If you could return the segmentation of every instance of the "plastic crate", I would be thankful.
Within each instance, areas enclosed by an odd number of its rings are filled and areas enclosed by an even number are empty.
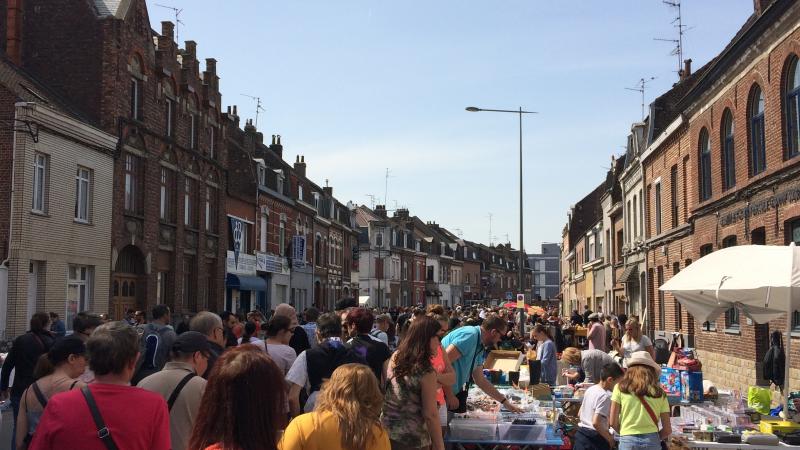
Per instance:
[[[544,441],[546,438],[547,424],[527,425],[514,425],[506,423],[502,423],[498,425],[499,440],[504,441],[529,442],[535,442]]]
[[[481,441],[492,441],[496,439],[497,425],[498,424],[480,420],[462,419],[452,419],[449,425],[450,431],[450,439],[454,440]]]

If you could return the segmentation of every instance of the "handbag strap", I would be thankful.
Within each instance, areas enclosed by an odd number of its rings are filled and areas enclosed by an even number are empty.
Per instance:
[[[31,386],[36,397],[43,409],[46,407],[47,403],[47,398],[43,393],[36,382],[34,382]]]
[[[81,391],[88,405],[97,429],[97,436],[104,444],[108,450],[119,450],[111,435],[110,431],[107,427],[105,423],[88,386],[88,385],[81,387]]]
[[[194,373],[189,373],[178,383],[173,391],[170,396],[167,402],[168,407],[168,411],[172,411],[171,410],[180,393],[185,386],[190,380],[196,376]]]
[[[640,401],[644,407],[650,417],[654,423],[657,429],[659,428],[659,422],[657,417],[655,413],[645,399],[641,396],[637,396],[637,397]]]
[[[470,391],[469,390],[473,382],[474,382],[473,375],[474,366],[477,359],[477,357],[481,350],[481,344],[480,327],[475,327],[479,329],[478,330],[477,346],[471,364],[470,363],[469,377],[468,381],[466,385],[466,391]]]

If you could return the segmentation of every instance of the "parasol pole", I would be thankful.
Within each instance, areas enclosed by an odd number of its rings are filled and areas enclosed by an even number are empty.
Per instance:
[[[781,413],[781,417],[788,420],[788,397],[790,390],[791,349],[791,344],[792,340],[791,336],[792,330],[792,301],[788,302],[786,320],[786,334],[785,357],[784,380],[784,385],[781,391],[782,398],[783,410]],[[790,288],[791,296],[792,298],[794,295],[794,288]]]

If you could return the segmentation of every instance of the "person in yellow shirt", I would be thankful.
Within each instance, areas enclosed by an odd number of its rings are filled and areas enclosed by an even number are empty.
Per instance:
[[[367,365],[350,363],[340,366],[333,373],[329,381],[324,384],[313,412],[299,415],[288,425],[278,445],[278,450],[390,450],[390,443],[388,435],[380,423],[380,416],[383,399],[375,375]]]
[[[667,398],[659,383],[661,368],[651,357],[648,351],[635,351],[628,360],[628,368],[620,382],[615,386],[611,397],[610,426],[620,434],[619,450],[660,450],[662,441],[668,439],[671,434],[670,411]]]

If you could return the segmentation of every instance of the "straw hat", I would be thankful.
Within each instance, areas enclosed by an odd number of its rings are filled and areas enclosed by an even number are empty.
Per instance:
[[[628,369],[629,368],[636,365],[645,365],[653,368],[656,372],[660,374],[661,370],[661,366],[654,361],[651,356],[649,352],[645,351],[637,351],[632,353],[630,358],[626,360],[627,364]]]

